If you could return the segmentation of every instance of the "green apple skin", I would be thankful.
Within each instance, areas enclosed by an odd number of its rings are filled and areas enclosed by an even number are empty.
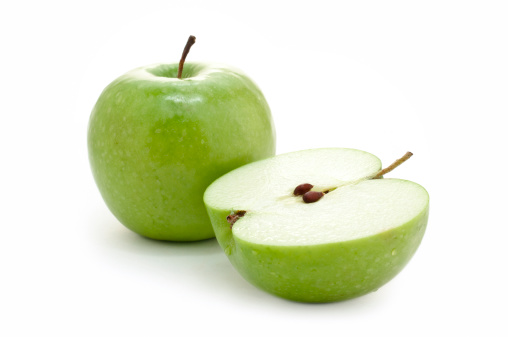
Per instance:
[[[182,79],[176,79],[178,64],[161,64],[142,67],[129,72],[112,82],[101,94],[91,114],[88,130],[88,142],[89,160],[94,178],[104,200],[111,211],[121,223],[136,233],[152,239],[177,241],[193,241],[215,237],[203,201],[203,194],[206,187],[218,177],[242,165],[275,155],[275,130],[269,107],[261,91],[248,77],[238,70],[222,65],[191,63],[185,63]]]
[[[396,276],[410,260],[421,243],[428,222],[429,205],[418,215],[403,225],[375,235],[349,241],[307,246],[276,246],[250,243],[235,237],[226,219],[231,211],[207,207],[218,241],[236,270],[247,280],[258,288],[283,298],[300,302],[315,302],[319,303],[341,301],[361,296],[376,290]]]

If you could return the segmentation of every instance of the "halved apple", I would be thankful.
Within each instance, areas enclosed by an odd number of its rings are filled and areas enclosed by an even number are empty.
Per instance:
[[[381,172],[381,161],[374,155],[354,149],[331,148],[300,151],[281,155],[246,165],[224,175],[209,186],[204,195],[204,201],[219,243],[233,265],[243,277],[256,286],[278,296],[291,300],[307,302],[326,302],[343,300],[359,296],[376,290],[395,276],[406,265],[417,249],[423,237],[427,222],[429,209],[429,196],[424,188],[413,182],[397,179],[372,179]],[[303,197],[294,193],[296,187],[305,183],[312,184],[311,192],[323,192],[322,197],[310,203],[305,202]]]

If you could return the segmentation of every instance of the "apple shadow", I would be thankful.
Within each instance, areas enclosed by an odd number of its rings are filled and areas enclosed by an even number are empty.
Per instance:
[[[210,255],[223,253],[215,238],[197,241],[187,242],[167,241],[157,240],[145,237],[132,232],[117,222],[116,226],[121,226],[122,233],[115,233],[115,235],[109,237],[107,243],[113,249],[123,250],[125,252],[151,256],[165,254],[171,254],[172,257],[181,257]]]
[[[100,211],[91,215],[89,221],[89,235],[94,244],[97,248],[112,251],[153,256],[164,254],[171,254],[171,256],[188,256],[218,254],[223,252],[214,238],[198,241],[188,242],[166,241],[152,239],[136,234],[124,226],[110,213],[105,210]]]
[[[176,277],[180,282],[193,285],[198,291],[219,293],[223,296],[243,301],[263,308],[274,305],[297,313],[310,311],[318,313],[334,313],[362,311],[366,309],[371,310],[381,305],[389,294],[388,285],[384,286],[377,291],[360,297],[339,302],[321,303],[308,303],[291,301],[268,293],[247,282],[232,266],[215,238],[192,242],[175,242],[150,239],[131,232],[110,215],[104,214],[95,214],[92,227],[91,238],[97,252],[110,263],[121,266],[125,270],[148,273],[149,277],[162,277],[163,281],[168,280],[175,282]]]
[[[181,279],[189,283],[199,283],[199,287],[211,288],[215,291],[228,287],[227,291],[232,291],[232,284],[239,283],[243,291],[246,285],[250,286],[235,270],[215,238],[198,241],[188,242],[160,241],[141,236],[124,227],[120,222],[109,213],[103,211],[92,215],[89,220],[88,232],[94,254],[99,256],[105,263],[114,264],[118,268],[125,269],[130,272],[138,270],[172,280]]]

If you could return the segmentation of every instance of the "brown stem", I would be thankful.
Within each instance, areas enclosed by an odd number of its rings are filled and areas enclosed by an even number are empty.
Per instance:
[[[376,174],[372,179],[378,179],[382,177],[384,175],[390,172],[397,167],[403,163],[407,160],[413,155],[411,152],[407,152],[404,156],[397,160],[389,166],[383,169]]]
[[[190,35],[187,42],[182,54],[182,56],[179,65],[177,78],[180,79],[182,78],[182,74],[185,60],[190,50],[190,49],[195,42],[196,41],[196,37],[192,35]]]
[[[389,166],[381,170],[373,176],[368,176],[337,187],[329,188],[323,191],[311,191],[313,185],[307,183],[299,185],[294,189],[293,195],[298,196],[303,194],[303,201],[306,203],[311,203],[315,202],[319,200],[325,195],[330,192],[340,187],[359,183],[359,182],[371,179],[379,179],[384,175],[390,172],[403,163],[409,159],[414,153],[407,152],[404,156],[398,159],[393,163]],[[233,220],[236,221],[238,217]],[[228,219],[229,222],[229,216]]]

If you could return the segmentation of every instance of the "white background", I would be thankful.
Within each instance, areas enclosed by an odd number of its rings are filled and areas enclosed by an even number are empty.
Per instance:
[[[506,117],[508,110],[508,4],[503,1],[267,1],[55,1],[10,1],[0,6],[0,141],[1,174],[0,233],[0,335],[5,336],[197,336],[202,334],[284,336],[316,335],[379,336],[506,336],[508,250]],[[389,176],[414,180],[427,188],[431,196],[431,213],[426,236],[414,258],[395,279],[375,293],[341,303],[310,305],[281,300],[252,287],[236,273],[214,240],[188,244],[166,243],[146,240],[128,231],[109,213],[93,181],[87,160],[86,133],[90,111],[103,88],[113,79],[132,68],[157,62],[177,62],[189,33],[198,38],[187,60],[224,62],[241,68],[259,84],[270,104],[277,129],[277,153],[316,147],[354,147],[372,152],[388,164],[409,149],[416,155]]]

